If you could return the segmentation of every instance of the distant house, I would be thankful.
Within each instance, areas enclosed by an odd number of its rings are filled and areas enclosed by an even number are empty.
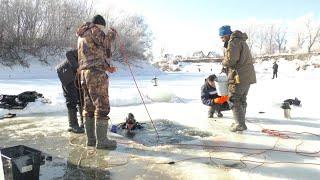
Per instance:
[[[206,57],[205,56],[203,52],[203,51],[198,51],[193,53],[193,57],[198,58]]]
[[[207,57],[212,58],[218,58],[221,56],[219,54],[213,51],[210,51],[207,56]]]
[[[167,61],[173,60],[173,54],[165,54],[164,57]]]
[[[175,60],[182,60],[183,57],[180,55],[176,55],[175,58]]]

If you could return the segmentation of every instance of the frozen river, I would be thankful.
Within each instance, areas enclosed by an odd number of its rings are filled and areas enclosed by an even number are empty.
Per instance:
[[[118,179],[266,179],[317,179],[320,174],[320,166],[312,164],[320,162],[319,153],[315,153],[313,157],[299,155],[294,152],[297,147],[299,151],[315,152],[320,150],[320,137],[310,134],[298,134],[286,133],[291,138],[285,139],[269,135],[260,131],[264,128],[302,132],[319,133],[320,121],[314,102],[317,97],[311,96],[319,92],[319,87],[313,87],[313,83],[316,79],[314,74],[320,75],[318,71],[284,75],[278,79],[270,80],[271,74],[265,71],[264,67],[257,67],[258,83],[251,87],[248,98],[248,126],[249,130],[243,133],[231,133],[227,130],[232,122],[232,115],[230,111],[224,113],[224,119],[207,119],[207,107],[201,104],[200,97],[200,89],[205,77],[211,73],[172,73],[159,75],[159,87],[153,87],[151,80],[154,76],[137,76],[136,78],[149,112],[159,133],[158,140],[131,76],[110,76],[111,123],[116,124],[123,122],[129,112],[133,113],[139,122],[144,123],[145,128],[128,137],[124,131],[118,134],[108,133],[112,138],[117,140],[118,146],[115,151],[97,150],[84,147],[85,139],[84,135],[77,135],[67,132],[67,117],[61,86],[58,79],[34,79],[0,80],[1,94],[16,94],[29,90],[35,90],[51,100],[51,104],[44,104],[40,102],[30,103],[24,111],[9,111],[18,114],[16,118],[0,120],[0,147],[6,147],[21,144],[35,148],[53,156],[53,160],[41,166],[40,179],[101,179],[105,178]],[[302,107],[292,107],[292,120],[285,119],[280,104],[285,98],[294,98],[295,96],[302,100]],[[7,113],[7,110],[0,110],[1,114]],[[280,163],[289,161],[296,164]],[[308,93],[303,93],[303,89],[308,89]],[[283,149],[289,152],[274,151]],[[269,162],[281,162],[273,164]]]

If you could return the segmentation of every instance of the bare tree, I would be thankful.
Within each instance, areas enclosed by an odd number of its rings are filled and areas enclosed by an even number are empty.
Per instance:
[[[311,19],[308,19],[306,23],[307,33],[308,53],[311,53],[311,50],[317,39],[318,37],[319,39],[320,31],[320,25],[315,23],[313,23]]]
[[[275,42],[274,44],[275,40],[275,32],[274,28],[275,29],[273,24],[272,24],[267,27],[266,36],[266,50],[267,54],[273,54],[274,52]]]
[[[130,58],[145,60],[152,58],[151,48],[152,46],[152,33],[150,30],[143,17],[138,15],[128,15],[128,16],[116,19],[113,18],[111,21],[112,22],[111,26],[115,27],[120,35],[121,41],[124,43],[125,49],[119,49],[120,45],[115,51],[114,56],[115,59],[121,59],[123,55],[121,51],[125,51],[126,55]]]
[[[297,35],[297,47],[300,49],[302,49],[303,45],[305,42],[306,41],[305,34],[301,32],[298,32]]]
[[[256,28],[255,26],[250,26],[244,29],[244,33],[246,33],[248,37],[247,43],[251,51],[253,50],[251,49],[255,46],[256,40],[255,42],[256,38],[257,37],[255,37],[257,33]]]
[[[267,41],[266,38],[267,31],[266,33],[266,27],[264,26],[260,26],[258,27],[257,28],[257,32],[255,37],[256,45],[256,46],[259,51],[259,53],[260,55],[264,53],[263,50],[264,49],[265,49]]]
[[[46,63],[49,55],[59,55],[68,47],[76,47],[77,39],[75,33],[78,27],[84,22],[93,16],[92,1],[82,0],[0,0],[0,63],[8,65],[13,65],[17,63],[28,66],[24,59],[23,55],[30,54],[39,58],[39,60]],[[106,14],[102,13],[110,23],[107,25],[114,26],[119,32],[120,36],[124,42],[127,55],[131,58],[147,59],[151,57],[152,34],[142,16],[134,15],[127,15],[120,19],[113,18],[107,10]],[[122,58],[118,47],[115,51],[115,58]]]
[[[287,42],[286,36],[287,30],[282,26],[278,26],[280,27],[277,27],[275,31],[275,35],[274,39],[277,46],[278,51],[279,53],[283,52],[284,49],[285,51],[285,46]]]
[[[90,7],[90,1],[82,0],[30,0],[0,0],[0,52],[0,63],[11,65],[18,63],[23,65],[27,65],[27,62],[23,61],[23,55],[30,54],[39,57],[39,59],[46,62],[46,57],[49,55],[58,54],[67,47],[74,46],[76,45],[76,40],[75,31],[81,23],[87,19],[92,9],[92,4]]]

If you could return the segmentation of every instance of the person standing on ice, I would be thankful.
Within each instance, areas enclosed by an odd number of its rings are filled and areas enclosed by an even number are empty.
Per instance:
[[[237,30],[233,32],[228,24],[219,28],[219,34],[224,45],[225,49],[224,58],[222,62],[223,67],[228,77],[228,87],[230,102],[234,105],[231,107],[233,114],[233,119],[236,121],[231,125],[230,130],[232,132],[248,130],[245,123],[245,119],[247,104],[247,96],[251,84],[256,83],[256,75],[253,64],[252,56],[249,48],[246,42],[248,38],[247,34]]]
[[[209,106],[208,114],[208,118],[213,118],[214,113],[216,112],[218,117],[223,117],[223,115],[220,110],[220,104],[215,103],[215,99],[220,97],[219,95],[218,97],[217,91],[215,86],[214,81],[217,77],[213,74],[206,78],[205,83],[201,88],[201,99],[203,104]]]
[[[77,49],[72,49],[74,50],[71,50],[66,53],[67,59],[64,61],[59,65],[58,64],[57,70],[58,76],[62,84],[63,94],[66,100],[66,104],[68,112],[68,116],[69,126],[68,130],[69,132],[78,133],[84,133],[83,125],[82,108],[80,101],[82,98],[79,96],[83,95],[79,91],[76,85],[78,81],[76,74],[78,66],[78,58]],[[81,125],[79,126],[78,122],[77,113],[77,105],[79,110],[81,121]]]
[[[87,138],[87,146],[96,146],[97,149],[115,149],[117,145],[116,141],[108,139],[107,134],[109,117],[108,115],[110,111],[108,88],[109,88],[109,80],[106,71],[112,73],[116,71],[116,68],[110,66],[111,52],[111,42],[115,40],[116,32],[112,27],[107,33],[103,33],[106,26],[106,20],[100,15],[93,16],[92,22],[88,22],[79,27],[77,31],[78,39],[78,51],[79,69],[81,76],[81,83],[84,94],[84,101],[83,114],[85,122],[85,127]]]
[[[271,79],[277,78],[278,67],[278,63],[277,65],[276,61],[274,61],[273,66],[273,78]]]

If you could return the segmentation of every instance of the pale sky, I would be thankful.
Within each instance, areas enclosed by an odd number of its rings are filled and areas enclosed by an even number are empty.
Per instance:
[[[283,22],[281,21],[292,22],[308,14],[312,14],[319,19],[320,15],[320,0],[314,0],[244,0],[240,1],[234,0],[153,0],[93,0],[95,7],[100,11],[104,11],[104,9],[112,9],[112,13],[116,13],[120,11],[131,13],[136,13],[145,17],[146,21],[149,25],[154,37],[153,50],[155,57],[159,56],[161,48],[165,48],[165,53],[171,53],[177,55],[190,55],[195,51],[203,50],[206,53],[211,50],[220,52],[222,44],[218,34],[218,28],[226,24],[231,25],[232,30],[238,27],[245,27],[251,23],[256,23],[276,21]]]

